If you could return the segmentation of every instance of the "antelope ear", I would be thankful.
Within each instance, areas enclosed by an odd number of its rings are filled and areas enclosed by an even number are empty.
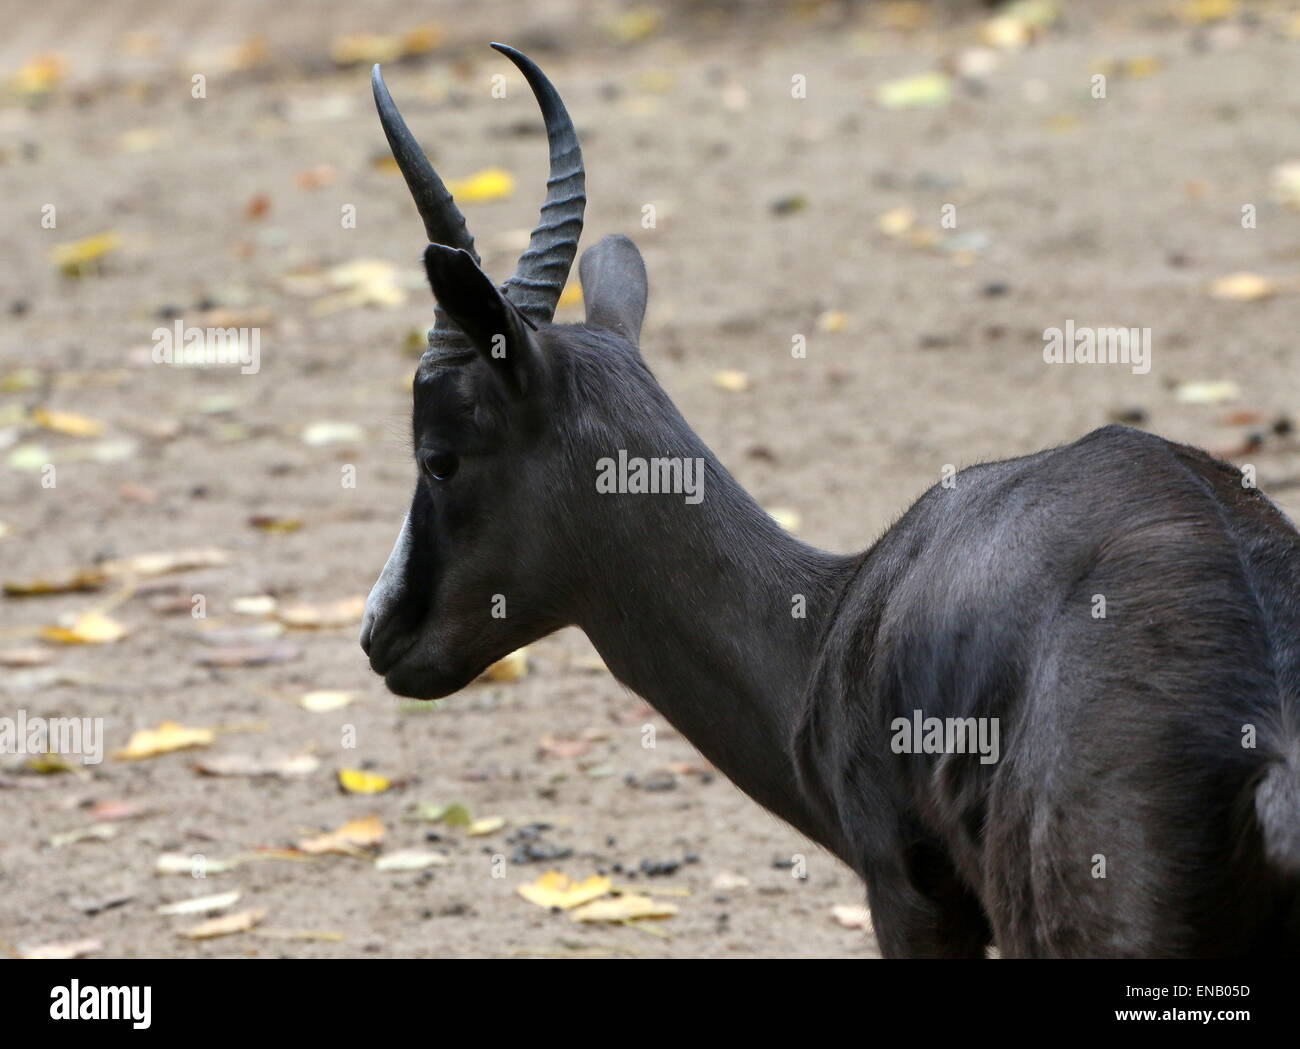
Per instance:
[[[492,369],[500,375],[513,393],[525,394],[540,387],[547,367],[531,323],[500,291],[466,251],[432,243],[425,249],[424,262],[427,276],[437,302]]]
[[[648,292],[646,269],[639,250],[629,238],[619,235],[609,235],[585,251],[580,259],[579,272],[586,309],[587,324],[609,329],[637,345],[645,312]]]

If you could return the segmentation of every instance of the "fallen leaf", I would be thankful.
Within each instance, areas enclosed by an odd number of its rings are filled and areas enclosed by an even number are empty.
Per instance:
[[[58,848],[87,841],[106,841],[116,836],[120,828],[112,824],[98,824],[89,827],[53,835],[49,840],[49,844],[53,847]]]
[[[148,810],[138,804],[123,800],[114,800],[110,799],[95,803],[90,810],[91,817],[97,821],[114,822],[137,818],[146,814]]]
[[[528,661],[527,648],[525,647],[514,651],[491,665],[481,675],[483,679],[498,683],[510,683],[521,679],[526,675],[528,668]]]
[[[712,890],[724,892],[733,891],[748,887],[751,883],[749,879],[735,873],[723,871],[714,876],[710,884]]]
[[[234,614],[248,616],[264,616],[274,614],[279,602],[271,595],[253,595],[234,599],[229,607]]]
[[[315,713],[327,713],[344,707],[355,701],[356,693],[348,691],[330,690],[315,690],[303,694],[299,700],[299,704],[303,709]]]
[[[303,603],[282,608],[278,613],[278,619],[289,627],[304,629],[338,627],[351,625],[360,621],[364,613],[366,600],[365,596],[357,596],[319,604]]]
[[[208,939],[248,931],[262,921],[266,913],[264,909],[257,908],[211,919],[189,928],[180,931],[179,935],[189,939]]]
[[[178,875],[203,876],[227,872],[235,868],[238,864],[236,860],[219,860],[210,858],[203,854],[193,853],[186,854],[178,853],[169,853],[159,856],[155,863],[155,873],[161,875]]]
[[[846,313],[836,310],[829,310],[822,313],[817,320],[818,330],[827,333],[837,333],[843,331],[847,325],[848,317]]]
[[[485,169],[467,178],[450,182],[446,187],[458,203],[484,203],[508,198],[514,191],[514,179],[510,172],[495,167]]]
[[[43,53],[37,55],[20,66],[10,79],[9,86],[15,93],[25,96],[37,96],[50,92],[62,82],[66,69],[66,63],[62,55],[55,53]]]
[[[65,244],[55,246],[52,251],[52,258],[66,277],[83,277],[97,272],[103,259],[108,255],[119,248],[122,242],[118,234],[110,231]]]
[[[229,554],[218,548],[207,547],[170,551],[144,553],[125,558],[105,561],[98,567],[112,578],[151,578],[162,575],[191,570],[226,566],[230,560]]]
[[[391,780],[381,775],[357,769],[345,768],[338,771],[338,781],[343,790],[349,793],[368,795],[382,793],[388,790],[392,785]]]
[[[45,665],[52,660],[53,654],[49,649],[37,646],[13,647],[0,649],[0,666],[13,667],[32,667]]]
[[[730,393],[739,393],[748,390],[751,384],[748,374],[742,371],[729,369],[715,372],[713,378],[714,385],[723,390]]]
[[[572,921],[585,922],[623,922],[644,919],[670,918],[679,912],[675,904],[655,900],[648,896],[633,893],[607,899],[598,899],[575,909],[571,915]]]
[[[498,816],[489,816],[472,821],[466,831],[469,837],[477,837],[490,835],[502,829],[506,823],[505,818]]]
[[[551,733],[546,733],[539,739],[538,748],[538,754],[542,757],[551,757],[563,759],[571,759],[585,756],[591,749],[592,741],[587,739],[576,739],[567,737],[557,736]]]
[[[104,427],[103,423],[85,416],[69,412],[53,411],[41,408],[32,411],[30,418],[33,424],[50,431],[68,436],[81,437],[94,437],[102,434]]]
[[[792,532],[798,529],[801,523],[801,516],[797,511],[786,508],[776,507],[768,510],[769,515],[786,531]]]
[[[353,422],[317,421],[309,424],[302,431],[301,438],[304,443],[310,446],[320,446],[335,443],[360,443],[365,441],[365,430]]]
[[[831,916],[836,923],[846,928],[871,931],[873,929],[869,908],[863,905],[838,905],[831,908]]]
[[[311,774],[319,768],[320,760],[313,755],[304,753],[300,754],[267,758],[237,753],[208,756],[196,762],[195,769],[203,774],[213,776],[235,776],[292,778]]]
[[[101,951],[103,947],[102,940],[94,937],[80,940],[45,944],[20,950],[20,956],[25,959],[65,960],[78,958]]]
[[[946,74],[936,71],[884,82],[876,90],[876,101],[886,109],[897,109],[941,106],[947,104],[952,95],[951,82]]]
[[[544,908],[556,907],[566,910],[581,906],[606,895],[612,889],[612,881],[608,876],[594,875],[581,882],[576,882],[558,870],[549,870],[532,883],[519,886],[517,891],[525,900]]]
[[[302,519],[297,517],[285,517],[273,515],[260,514],[251,516],[248,523],[252,526],[272,534],[291,534],[300,530],[304,523]]]
[[[420,870],[435,866],[447,866],[450,862],[446,856],[434,852],[411,849],[387,854],[376,859],[375,868],[380,871],[397,872]]]
[[[301,190],[312,190],[331,186],[337,179],[337,172],[335,168],[329,165],[318,165],[314,167],[298,172],[295,176],[295,185]]]
[[[31,596],[86,591],[99,589],[106,583],[109,577],[102,568],[69,570],[53,575],[20,581],[5,581],[4,592],[10,596]]]
[[[39,634],[43,639],[66,644],[106,644],[121,640],[128,632],[127,628],[103,613],[92,611],[75,616],[67,626],[54,626],[43,628]]]
[[[1250,302],[1263,300],[1275,294],[1278,289],[1276,284],[1267,278],[1249,272],[1241,272],[1219,278],[1212,282],[1209,288],[1210,295],[1216,298],[1234,301]]]
[[[195,661],[200,666],[228,668],[261,666],[295,661],[301,657],[303,651],[298,646],[281,642],[269,642],[264,644],[242,645],[215,648],[198,657]]]
[[[1240,399],[1241,392],[1239,386],[1232,381],[1184,382],[1175,388],[1175,397],[1181,403],[1207,405]]]
[[[65,756],[55,753],[44,753],[29,757],[24,766],[36,773],[45,775],[66,773],[79,771]]]
[[[1237,13],[1239,6],[1239,0],[1186,0],[1178,5],[1178,14],[1185,21],[1194,25],[1204,24],[1228,19]]]
[[[157,907],[156,913],[167,916],[203,914],[225,909],[236,903],[241,897],[241,892],[236,890],[223,893],[191,898]]]
[[[297,844],[300,850],[313,855],[326,854],[338,854],[355,856],[364,854],[362,850],[377,847],[383,840],[385,829],[381,818],[374,814],[349,821],[336,830],[302,840]]]
[[[215,730],[208,728],[188,728],[174,721],[162,721],[156,729],[142,729],[133,734],[126,747],[116,751],[114,756],[123,760],[140,760],[180,750],[210,745],[216,738]]]
[[[1300,159],[1285,162],[1276,166],[1271,173],[1271,188],[1274,199],[1291,209],[1300,210]]]

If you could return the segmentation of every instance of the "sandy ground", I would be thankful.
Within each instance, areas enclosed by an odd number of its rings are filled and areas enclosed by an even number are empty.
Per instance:
[[[200,627],[249,628],[229,603],[248,594],[315,603],[364,594],[383,564],[410,493],[406,334],[432,320],[415,264],[424,241],[402,182],[373,164],[385,151],[363,65],[339,70],[326,57],[335,35],[441,22],[449,38],[433,55],[389,68],[389,84],[446,177],[501,165],[519,180],[510,199],[465,208],[490,272],[505,277],[542,195],[545,155],[533,101],[488,39],[528,47],[561,89],[583,137],[590,197],[585,244],[613,231],[635,236],[652,276],[644,354],[685,415],[763,505],[797,510],[799,535],[831,550],[861,549],[944,469],[1068,441],[1123,414],[1175,439],[1238,455],[1293,516],[1300,508],[1300,445],[1270,428],[1300,403],[1294,340],[1300,279],[1300,215],[1269,197],[1272,170],[1300,156],[1300,40],[1287,32],[1297,5],[1263,4],[1223,25],[1192,28],[1156,4],[1068,4],[1068,19],[935,109],[884,110],[874,99],[881,82],[942,67],[975,41],[979,12],[964,9],[914,31],[889,27],[900,5],[791,13],[783,4],[668,18],[643,41],[616,43],[607,24],[623,5],[538,4],[521,25],[502,4],[251,4],[8,5],[0,62],[5,78],[42,50],[64,53],[67,79],[41,106],[7,96],[0,113],[2,455],[38,443],[57,464],[57,487],[42,488],[40,474],[0,464],[0,576],[18,580],[114,556],[213,545],[231,553],[229,565],[155,579],[111,611],[132,633],[114,645],[48,646],[70,685],[0,665],[1,716],[102,716],[109,750],[162,719],[229,728],[212,747],[132,763],[109,758],[85,774],[30,775],[21,756],[0,756],[0,939],[7,948],[96,937],[105,956],[487,956],[597,953],[655,956],[875,956],[872,938],[831,921],[831,907],[862,902],[854,875],[701,766],[693,748],[603,672],[576,630],[539,642],[523,681],[473,686],[434,712],[400,704],[368,670],[351,626],[285,635],[302,657],[266,667],[204,668]],[[387,826],[384,849],[433,848],[450,860],[427,873],[379,873],[366,858],[264,859],[200,881],[152,873],[165,851],[225,858],[294,841],[373,811]],[[576,876],[689,858],[671,875],[613,875],[680,908],[654,929],[583,926],[522,901],[515,890],[552,866]],[[213,308],[266,312],[260,372],[160,367],[147,359],[153,328]],[[289,270],[386,259],[413,285],[404,305],[320,314],[282,286]],[[1151,328],[1152,370],[1044,364],[1043,329],[1075,324]],[[157,916],[157,904],[232,889],[267,914],[258,932],[200,942],[176,934],[197,919]],[[28,632],[111,597],[109,591],[0,600],[0,646],[31,647]],[[311,750],[321,768],[296,780],[206,777],[193,770],[203,755]],[[50,260],[51,247],[111,229],[124,239],[97,275],[68,280]],[[485,838],[404,818],[418,802],[458,803],[508,825]],[[95,440],[26,430],[13,413],[40,406],[92,416],[108,428]],[[127,800],[147,810],[107,840],[52,846],[51,837],[95,825],[93,804]],[[1209,282],[1242,270],[1277,281],[1278,294],[1258,302],[1215,299]],[[334,778],[342,767],[369,767],[400,784],[374,797],[341,794]],[[514,863],[520,828],[548,823],[538,840],[571,854],[555,862]],[[316,448],[301,441],[304,426],[320,420],[360,424],[364,438]],[[355,690],[360,702],[333,713],[306,713],[294,700],[310,689]],[[1219,404],[1185,403],[1186,383],[1235,382],[1238,395]],[[77,451],[109,439],[136,442],[120,461],[76,461]],[[540,756],[541,738],[592,736],[581,756]],[[263,34],[267,59],[245,70],[224,49]],[[880,216],[906,206],[918,215],[910,239],[881,232]],[[257,514],[301,519],[300,530],[278,535],[249,526]],[[750,391],[729,394],[712,382],[720,368],[748,372]],[[1091,97],[1089,76],[1103,59],[1116,63],[1104,101]],[[326,164],[333,184],[302,190],[294,176]],[[21,377],[33,368],[62,376],[46,396]],[[190,74],[207,69],[207,98],[192,99]],[[711,887],[724,871],[749,880],[741,889]],[[507,98],[490,97],[491,74],[507,73]],[[187,614],[194,593],[208,602],[204,624]],[[327,940],[267,936],[302,930],[338,934]],[[957,229],[939,227],[943,205],[956,205]],[[1242,228],[1242,205],[1256,205],[1257,228]],[[790,356],[796,334],[808,337],[807,359]],[[41,228],[42,206],[53,203],[58,227]],[[657,747],[641,747],[643,725],[657,726]],[[357,488],[340,487],[345,464],[356,466]],[[793,76],[806,76],[807,97],[791,98]]]

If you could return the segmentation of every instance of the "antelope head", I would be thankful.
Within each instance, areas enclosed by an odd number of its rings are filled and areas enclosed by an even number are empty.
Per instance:
[[[463,216],[404,122],[375,65],[372,86],[383,130],[419,211],[429,242],[422,261],[436,302],[433,327],[414,379],[413,440],[418,479],[398,538],[367,603],[360,642],[373,668],[399,696],[442,697],[465,686],[498,658],[578,618],[576,602],[583,586],[576,566],[584,556],[596,457],[636,439],[619,433],[628,420],[624,403],[655,404],[667,401],[642,361],[636,344],[647,298],[641,255],[627,238],[609,237],[584,254],[580,268],[588,319],[584,325],[554,326],[551,321],[575,256],[585,208],[585,173],[574,127],[556,89],[530,59],[508,46],[492,44],[521,70],[540,105],[549,142],[550,178],[539,221],[513,275],[499,288],[484,272]]]

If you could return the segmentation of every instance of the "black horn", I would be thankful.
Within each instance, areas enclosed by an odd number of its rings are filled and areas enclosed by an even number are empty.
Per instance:
[[[525,76],[541,108],[549,143],[550,167],[547,196],[528,248],[519,260],[515,273],[505,284],[506,296],[534,323],[549,323],[552,319],[575,256],[582,228],[585,205],[585,175],[580,147],[569,115],[558,93],[537,65],[520,52],[506,45],[493,42],[492,47],[510,59]]]
[[[478,262],[479,258],[464,218],[447,189],[410,131],[395,104],[383,80],[380,67],[377,63],[372,69],[372,88],[382,126],[394,157],[413,197],[423,221],[429,241],[464,250]]]

